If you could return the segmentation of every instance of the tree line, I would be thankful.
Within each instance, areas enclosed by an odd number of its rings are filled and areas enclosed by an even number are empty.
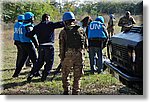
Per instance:
[[[50,4],[51,3],[45,2],[40,2],[42,3],[36,2],[3,2],[2,5],[3,6],[2,9],[2,13],[3,21],[7,23],[10,22],[15,22],[15,19],[16,21],[18,15],[23,14],[28,11],[34,12],[33,13],[35,16],[35,20],[39,21],[40,19],[41,21],[41,16],[45,13],[51,14],[50,15],[52,20],[59,19],[58,16],[59,18],[60,14],[57,8]]]
[[[79,14],[81,15],[86,13],[90,15],[94,15],[107,14],[114,14],[123,15],[126,11],[130,11],[132,13],[130,14],[138,15],[142,15],[143,13],[143,1],[141,2],[136,3],[132,2],[112,2],[114,1],[110,2],[103,2],[93,3],[89,1],[90,2],[85,2],[84,4],[80,4],[78,7],[74,9],[74,11],[77,15]]]
[[[72,2],[68,2],[62,5],[62,4],[55,2],[51,3],[53,2],[31,2],[27,1],[29,2],[3,2],[2,5],[2,13],[3,21],[7,23],[10,22],[15,22],[16,18],[19,14],[22,14],[26,12],[26,11],[30,11],[34,13],[35,14],[35,18],[37,21],[41,20],[41,17],[43,13],[49,13],[51,17],[52,20],[60,20],[62,16],[63,13],[67,11],[72,11],[79,19],[82,14],[82,16],[86,14],[91,15],[110,14],[112,13],[121,15],[125,13],[127,10],[131,12],[132,14],[137,15],[142,15],[143,13],[143,1],[141,2],[136,3],[132,2],[128,3],[130,2],[103,2],[93,3],[89,1],[84,2],[84,4],[81,4],[77,5],[77,1]]]

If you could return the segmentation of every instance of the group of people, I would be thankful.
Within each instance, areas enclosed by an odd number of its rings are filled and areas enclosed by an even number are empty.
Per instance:
[[[50,15],[48,14],[44,14],[42,15],[42,19],[40,23],[34,26],[33,24],[34,18],[34,14],[31,12],[27,12],[23,15],[19,15],[18,18],[18,23],[17,21],[14,27],[14,38],[15,44],[17,47],[17,55],[16,68],[13,77],[18,77],[23,66],[28,57],[28,55],[31,60],[33,64],[33,67],[30,72],[27,78],[27,81],[30,82],[34,76],[39,76],[41,77],[41,81],[45,81],[48,75],[49,75],[53,65],[54,59],[54,30],[58,28],[63,28],[60,33],[59,36],[59,48],[60,54],[59,54],[62,67],[61,72],[62,70],[62,80],[64,92],[63,95],[68,95],[70,90],[69,77],[70,72],[73,71],[74,79],[73,83],[72,94],[75,95],[79,94],[80,88],[80,84],[81,76],[83,75],[84,61],[84,53],[86,49],[89,51],[89,55],[91,72],[93,75],[96,71],[99,75],[102,71],[103,73],[102,54],[103,44],[114,34],[114,23],[115,19],[114,15],[110,14],[110,18],[107,29],[104,23],[104,19],[103,16],[99,16],[94,20],[89,16],[85,17],[80,23],[77,23],[76,20],[75,15],[71,12],[66,12],[63,14],[62,21],[53,23],[55,22],[50,21]],[[135,24],[135,21],[132,16],[129,15],[130,13],[128,12],[128,22],[125,17],[120,19],[119,24],[117,25],[122,26],[123,30],[122,31],[124,30],[124,26],[128,24]],[[44,69],[41,75],[40,70],[44,64]],[[35,48],[39,49],[38,50],[38,57],[37,57]],[[107,32],[108,30],[109,34]]]
[[[25,34],[27,32],[29,32],[30,28],[32,29],[34,25],[33,24],[34,14],[30,12],[27,12],[23,15],[19,15],[18,18],[18,22],[15,23],[14,28],[14,43],[17,47],[18,53],[17,51],[17,56],[16,67],[15,71],[12,77],[18,77],[22,68],[24,65],[24,64],[28,57],[29,56],[33,64],[34,65],[35,65],[37,58],[36,52],[35,49],[36,46],[37,47],[36,39],[34,37],[32,40],[26,37]],[[34,43],[35,47],[33,45],[32,42]]]
[[[64,27],[64,23],[62,21],[60,22],[55,22],[57,23],[50,22],[50,15],[46,14],[45,13],[42,17],[42,20],[38,25],[34,26],[33,24],[34,18],[34,14],[31,12],[27,12],[23,15],[19,15],[18,18],[18,22],[15,24],[14,29],[14,35],[15,45],[16,45],[18,50],[17,55],[16,68],[13,77],[18,77],[19,74],[28,56],[31,60],[33,64],[33,68],[32,68],[28,78],[27,77],[28,82],[34,76],[41,76],[42,81],[45,81],[53,65],[54,57],[54,29]],[[44,69],[41,75],[39,71],[40,71],[40,67],[41,69],[43,65],[45,61],[47,63],[44,65]],[[35,48],[39,49],[38,50],[38,59],[37,57]],[[19,17],[22,17],[23,23],[21,22],[20,21]],[[17,41],[17,45],[16,43]]]

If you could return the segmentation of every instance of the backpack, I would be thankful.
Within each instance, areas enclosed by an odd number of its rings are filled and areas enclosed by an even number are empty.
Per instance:
[[[85,42],[85,38],[83,29],[81,29],[80,26],[75,26],[70,29],[65,29],[67,37],[67,42],[66,40],[67,48],[75,48],[76,49],[83,48],[84,42]],[[80,28],[81,30],[78,29]]]

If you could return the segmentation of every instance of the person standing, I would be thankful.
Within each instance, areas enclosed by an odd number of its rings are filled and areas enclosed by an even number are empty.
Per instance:
[[[75,17],[73,13],[71,12],[65,12],[62,19],[63,19],[65,25],[64,29],[60,32],[59,39],[60,57],[62,65],[62,80],[64,92],[63,93],[64,95],[68,95],[70,90],[69,75],[71,72],[72,70],[73,72],[74,79],[73,83],[72,94],[74,95],[78,95],[80,90],[80,80],[82,75],[83,75],[84,57],[84,50],[86,47],[86,35],[83,29],[84,28],[82,28],[74,23],[75,19]]]
[[[102,16],[98,16],[95,20],[96,21],[91,22],[88,28],[88,39],[89,43],[88,41],[89,47],[88,45],[89,49],[89,54],[90,64],[91,72],[93,75],[95,71],[96,72],[97,71],[98,73],[98,74],[102,72],[103,72],[102,58],[102,54],[103,42],[107,40],[108,37],[107,34],[106,28],[104,24],[104,18]],[[95,57],[97,53],[97,55],[98,61],[94,61],[96,60]],[[98,68],[99,69],[96,69],[96,64]],[[97,64],[94,63],[98,62],[97,63]]]
[[[38,59],[35,67],[31,70],[30,74],[27,79],[28,82],[30,82],[32,78],[33,78],[35,73],[39,72],[39,71],[42,67],[44,65],[44,69],[42,73],[41,81],[45,81],[47,77],[50,73],[50,71],[52,68],[54,60],[54,37],[55,39],[54,34],[55,36],[54,31],[55,29],[64,27],[64,23],[61,21],[62,22],[57,22],[55,23],[50,21],[50,15],[48,14],[43,14],[42,19],[42,20],[39,24],[35,26],[31,32],[27,33],[26,32],[26,36],[30,38],[34,37],[35,33],[37,35],[38,43],[39,43],[38,52]],[[44,61],[45,62],[45,66],[44,63]]]
[[[18,23],[17,21],[14,25],[14,35],[13,39],[14,41],[14,45],[16,45],[17,49],[17,54],[16,65],[16,69],[18,69],[21,57],[22,57],[22,49],[20,40],[19,36],[19,32],[21,25],[22,25],[25,18],[24,19],[24,15],[19,15],[18,18]],[[18,72],[14,73],[12,77],[18,77],[18,73],[16,73]]]
[[[32,39],[26,37],[25,35],[26,33],[31,31],[33,29],[33,25],[34,15],[32,12],[26,12],[24,16],[25,16],[25,20],[19,30],[19,36],[21,44],[22,51],[21,55],[22,53],[22,58],[21,56],[20,61],[17,68],[16,69],[14,75],[16,75],[16,76],[20,74],[20,70],[21,71],[24,64],[27,59],[28,55],[29,56],[33,64],[34,67],[37,60],[37,57],[35,49],[36,46],[36,49],[38,45],[36,40],[34,36]],[[34,43],[34,47],[32,43],[32,41]]]
[[[90,23],[91,21],[92,23],[92,18],[89,16],[87,16],[81,20],[79,24],[84,30],[85,33],[87,30],[87,28]]]
[[[125,15],[126,16],[121,17],[118,23],[118,26],[123,27],[121,29],[121,33],[122,31],[126,32],[130,30],[133,26],[133,24],[136,24],[136,22],[134,18],[132,17],[130,12],[128,10]]]
[[[110,17],[107,28],[108,34],[110,39],[111,35],[112,37],[114,33],[115,21],[116,23],[115,16],[112,14],[110,14],[109,17]]]

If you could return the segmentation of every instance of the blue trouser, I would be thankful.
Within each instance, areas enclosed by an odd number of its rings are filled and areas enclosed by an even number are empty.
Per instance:
[[[38,59],[36,65],[32,71],[31,69],[31,74],[34,74],[39,71],[42,67],[44,65],[44,69],[42,73],[42,76],[48,77],[46,76],[51,73],[50,72],[50,71],[52,68],[54,60],[54,47],[51,45],[40,45],[39,48],[38,55]],[[44,63],[44,61],[45,62],[45,66]]]
[[[27,59],[28,55],[31,60],[33,64],[34,67],[37,60],[37,57],[35,49],[33,45],[31,44],[33,43],[22,43],[21,46],[22,50],[21,51],[21,56],[17,66],[16,67],[15,73],[13,73],[17,75],[20,74],[20,70],[21,71],[24,64]]]
[[[90,62],[91,72],[95,72],[96,70],[96,65],[98,67],[97,71],[100,72],[101,72],[103,68],[102,61],[102,48],[100,47],[90,47],[89,50],[89,56]],[[97,58],[95,58],[96,56],[97,53]]]

